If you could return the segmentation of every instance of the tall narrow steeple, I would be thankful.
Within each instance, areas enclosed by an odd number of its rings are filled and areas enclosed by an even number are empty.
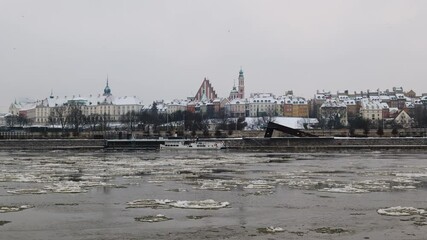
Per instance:
[[[108,74],[107,76],[106,83],[106,87],[104,88],[104,92],[103,96],[107,96],[111,95],[111,88],[110,90],[109,85]]]

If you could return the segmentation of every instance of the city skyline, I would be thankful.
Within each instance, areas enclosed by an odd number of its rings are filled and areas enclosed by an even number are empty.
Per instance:
[[[171,100],[195,95],[199,84],[205,77],[209,79],[220,97],[227,97],[238,77],[238,72],[241,67],[245,73],[246,92],[271,92],[279,96],[292,89],[296,95],[311,98],[316,90],[337,91],[361,91],[402,87],[408,91],[412,89],[419,95],[427,90],[425,64],[427,60],[427,50],[425,46],[427,35],[423,30],[427,22],[427,17],[423,14],[427,8],[427,2],[421,1],[263,1],[143,1],[63,1],[6,1],[0,3],[0,29],[3,35],[0,41],[1,86],[0,97],[0,112],[6,112],[15,98],[26,97],[41,99],[48,96],[52,90],[57,96],[88,95],[101,93],[108,74],[113,94],[120,96],[139,96],[146,105],[157,99]]]

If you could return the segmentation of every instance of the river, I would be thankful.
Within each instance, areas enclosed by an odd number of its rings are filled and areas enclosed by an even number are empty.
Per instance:
[[[427,231],[426,209],[427,189],[427,154],[419,151],[407,152],[321,152],[317,153],[245,152],[232,150],[191,152],[185,151],[99,151],[94,152],[86,151],[0,151],[0,239],[213,239],[424,239]]]

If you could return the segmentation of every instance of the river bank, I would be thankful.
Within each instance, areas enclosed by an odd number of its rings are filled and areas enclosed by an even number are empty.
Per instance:
[[[202,139],[205,141],[224,141],[226,148],[231,149],[256,150],[277,150],[294,151],[341,150],[350,149],[348,150],[369,149],[375,150],[382,149],[402,149],[427,150],[427,138],[423,137],[404,137],[360,138],[338,137],[309,137],[305,138],[289,137],[284,137],[280,138],[214,138]],[[115,140],[93,139],[27,139],[5,140],[0,140],[0,150],[99,150],[103,149],[120,150],[158,149],[159,145],[164,143],[167,139],[159,138],[161,139],[127,139]]]

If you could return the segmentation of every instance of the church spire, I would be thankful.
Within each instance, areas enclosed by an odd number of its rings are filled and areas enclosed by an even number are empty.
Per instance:
[[[109,82],[108,75],[107,76],[106,83],[106,87],[104,89],[104,94],[102,95],[107,96],[111,95],[111,90],[109,86]]]

